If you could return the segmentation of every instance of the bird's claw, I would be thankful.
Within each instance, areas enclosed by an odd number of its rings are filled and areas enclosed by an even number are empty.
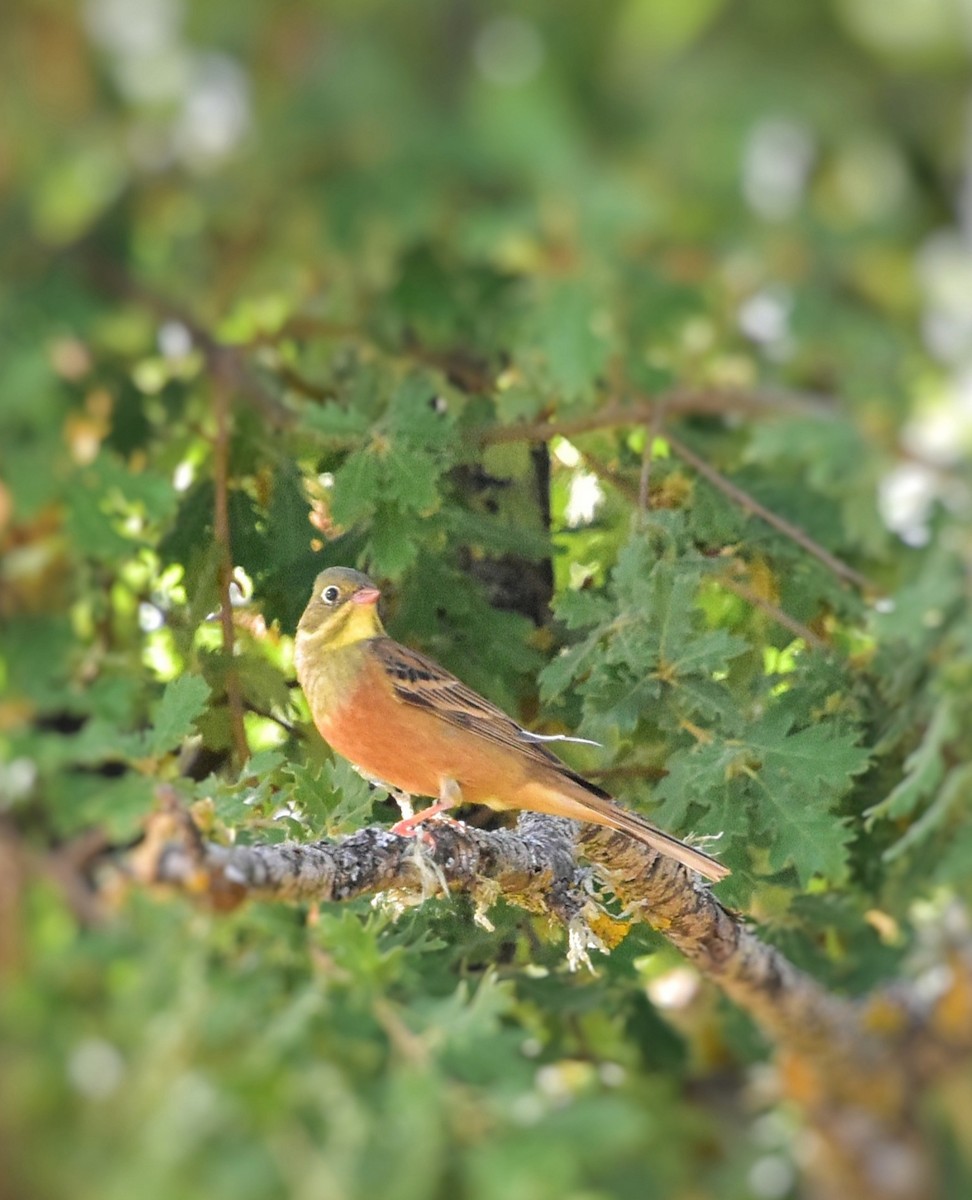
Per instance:
[[[417,826],[434,817],[442,819],[441,815],[461,800],[461,794],[456,784],[451,779],[443,782],[439,800],[417,813],[410,813],[392,827],[392,832],[401,836],[414,836]],[[423,840],[434,843],[429,835],[423,832]]]
[[[434,848],[435,844],[434,835],[428,830],[419,827],[433,820],[437,822],[458,823],[452,818],[444,815],[444,810],[449,806],[439,802],[420,812],[403,819],[392,826],[391,832],[399,836],[408,837],[420,836],[425,844]]]
[[[434,850],[436,846],[435,839],[431,832],[425,829],[409,827],[401,828],[408,825],[408,821],[401,821],[391,828],[391,832],[400,836],[420,839],[429,849]]]

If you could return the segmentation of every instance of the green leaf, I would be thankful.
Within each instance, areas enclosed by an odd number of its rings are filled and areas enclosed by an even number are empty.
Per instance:
[[[286,461],[278,467],[274,474],[267,516],[269,558],[272,563],[283,566],[299,561],[311,553],[310,546],[312,531],[309,521],[309,506],[303,487],[301,476],[292,463]]]
[[[438,484],[440,467],[437,458],[428,451],[400,442],[394,444],[382,460],[383,489],[381,498],[387,503],[397,504],[402,511],[410,511],[427,516],[439,506]]]
[[[384,474],[380,460],[371,448],[366,447],[351,453],[335,474],[331,505],[332,516],[339,525],[350,526],[371,516],[380,498]]]
[[[561,594],[556,601],[555,610],[557,617],[569,630],[580,630],[607,624],[614,617],[616,610],[610,600],[601,593],[590,590],[578,590],[572,589]]]
[[[360,409],[346,406],[337,402],[329,401],[321,404],[304,404],[301,409],[300,422],[303,427],[328,437],[344,440],[350,438],[358,438],[367,432],[371,421],[368,414]]]
[[[377,787],[361,777],[346,759],[336,755],[324,768],[324,778],[335,800],[328,813],[328,832],[331,836],[352,829],[358,829],[370,822],[374,805],[387,794],[383,787]]]
[[[107,512],[105,499],[93,488],[82,484],[75,489],[67,520],[67,531],[76,553],[101,561],[111,562],[133,551],[133,543],[118,531],[115,519]]]
[[[658,815],[667,828],[692,828],[708,833],[723,831],[764,841],[769,847],[768,864],[774,872],[793,865],[803,886],[817,873],[835,882],[846,876],[847,846],[854,836],[846,821],[834,814],[834,805],[868,764],[868,752],[855,744],[855,737],[825,723],[791,733],[792,715],[779,705],[745,728],[742,738],[726,740],[715,738],[676,752],[666,763],[668,774],[655,788],[655,796],[662,802]]]
[[[221,821],[231,825],[244,825],[255,817],[265,820],[276,815],[279,804],[278,797],[282,787],[281,768],[285,760],[283,754],[277,750],[266,750],[253,754],[237,780],[211,776],[197,784],[197,795],[214,803],[216,814]]]
[[[744,814],[746,810],[748,755],[747,748],[739,742],[711,739],[677,751],[666,760],[666,776],[653,788],[653,799],[658,802],[657,819],[667,828],[684,830],[692,827],[708,834],[724,831],[731,814]],[[747,817],[743,832],[749,827]]]
[[[478,983],[473,991],[468,981],[462,981],[451,995],[423,1007],[422,1028],[432,1027],[439,1031],[449,1045],[457,1049],[461,1049],[478,1040],[489,1037],[499,1030],[502,1019],[507,1016],[514,1004],[514,996],[510,981],[500,981],[491,970]]]
[[[780,705],[767,712],[761,719],[746,729],[746,744],[759,756],[761,776],[768,787],[771,781],[785,788],[795,787],[813,794],[823,793],[832,799],[838,798],[851,786],[853,778],[868,767],[869,751],[856,744],[856,737],[824,722],[795,732],[789,731],[794,717]]]
[[[549,536],[486,513],[477,513],[464,508],[453,507],[446,510],[443,514],[451,539],[455,543],[472,546],[487,554],[499,555],[513,553],[525,558],[541,560],[551,553],[551,542]]]
[[[381,505],[377,511],[366,546],[365,557],[369,568],[376,576],[394,579],[400,578],[417,559],[418,547],[413,528],[408,522],[404,521],[397,510]]]
[[[71,668],[71,660],[77,650],[77,643],[67,616],[41,616],[23,615],[5,624],[3,641],[0,650],[6,669],[6,686],[12,694],[19,693],[41,711],[56,710],[70,701],[67,684]]]
[[[708,676],[725,670],[732,659],[746,652],[749,646],[743,639],[733,636],[723,628],[700,633],[676,646],[671,647],[672,656],[668,663],[669,668],[680,681],[693,676]]]
[[[558,699],[574,685],[585,677],[596,664],[599,656],[599,642],[596,636],[561,650],[543,669],[540,676],[541,697],[546,704]]]
[[[237,672],[242,688],[244,700],[258,710],[276,710],[277,715],[288,712],[292,702],[287,680],[279,667],[258,653],[248,652],[236,655],[231,661],[233,669]],[[207,673],[213,678],[214,673],[208,668]]]
[[[396,389],[388,408],[387,427],[395,445],[410,444],[414,449],[423,448],[441,454],[452,441],[460,404],[458,397],[448,388],[443,387],[442,381],[423,372],[408,375]]]
[[[972,824],[963,822],[943,847],[940,856],[936,855],[934,878],[936,883],[949,886],[967,887],[969,880],[969,864],[972,860]]]
[[[917,845],[929,839],[934,832],[942,827],[954,808],[969,795],[972,788],[972,764],[964,764],[955,768],[946,778],[932,802],[922,814],[884,854],[884,860],[890,862],[900,857]]]
[[[211,539],[214,502],[214,488],[211,480],[203,479],[188,490],[180,503],[171,527],[160,540],[157,551],[163,563],[177,563],[181,565],[188,563],[194,552]]]
[[[869,827],[879,820],[896,820],[910,814],[937,789],[946,771],[944,752],[946,745],[960,731],[960,724],[951,699],[945,696],[939,703],[920,743],[905,761],[905,775],[885,799],[869,808],[865,813]]]
[[[142,514],[154,525],[170,520],[175,512],[178,496],[172,486],[171,479],[159,472],[148,469],[134,470],[113,454],[103,451],[99,456],[95,467],[98,490],[106,496],[110,504]]]
[[[846,879],[849,855],[848,847],[854,836],[845,818],[836,817],[827,807],[812,803],[780,803],[774,809],[772,836],[769,852],[769,866],[774,871],[793,865],[801,885],[805,887],[816,874],[836,884]]]
[[[195,722],[205,709],[210,689],[204,679],[197,675],[184,675],[167,684],[162,696],[152,707],[150,727],[143,736],[141,753],[147,756],[157,756],[174,750],[192,732]]]
[[[604,315],[589,285],[579,280],[571,280],[552,286],[537,308],[537,333],[536,348],[542,357],[544,374],[552,389],[570,403],[590,391],[605,366],[610,346],[609,341],[600,328]]]
[[[289,764],[284,773],[291,778],[292,784],[288,790],[288,798],[299,810],[314,836],[337,836],[362,827],[370,821],[374,803],[386,794],[382,789],[376,789],[357,772],[347,760],[336,756],[322,766],[314,764]]]
[[[234,564],[241,566],[251,577],[257,577],[267,558],[267,543],[274,541],[275,531],[266,529],[262,510],[244,488],[231,488],[228,497],[228,511],[232,557]],[[218,544],[214,541],[213,545],[218,551]]]
[[[854,834],[844,821],[833,814],[834,803],[851,787],[854,777],[866,769],[870,757],[867,750],[855,744],[856,738],[824,723],[791,733],[792,716],[781,707],[767,713],[761,720],[747,729],[746,740],[750,753],[755,756],[751,778],[759,784],[753,825],[770,836],[769,863],[774,870],[792,864],[804,886],[815,872],[839,881],[846,872],[847,846]]]
[[[59,832],[66,837],[94,826],[101,827],[112,841],[119,843],[130,841],[138,832],[141,824],[153,805],[154,780],[135,771],[128,771],[117,777],[75,773],[63,775],[48,790],[52,808],[56,812]]]
[[[260,781],[268,779],[275,774],[285,761],[285,756],[282,751],[275,749],[268,749],[257,752],[251,756],[246,765],[246,775]]]

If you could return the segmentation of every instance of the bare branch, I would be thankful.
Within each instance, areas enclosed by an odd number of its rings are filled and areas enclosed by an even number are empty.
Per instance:
[[[727,571],[715,577],[720,587],[726,588],[754,607],[758,608],[775,622],[803,640],[809,646],[821,651],[829,651],[833,648],[803,623],[792,617],[777,605],[768,600],[746,584],[734,577]]]
[[[272,429],[283,429],[293,424],[294,416],[259,380],[248,363],[246,347],[220,341],[185,308],[158,293],[120,268],[118,264],[87,254],[85,264],[95,283],[101,290],[145,308],[160,321],[172,321],[184,327],[196,348],[203,354],[209,374],[222,378],[226,386],[245,398]]]
[[[234,570],[229,513],[229,449],[231,426],[230,399],[230,385],[223,372],[218,370],[213,381],[213,406],[216,422],[213,450],[214,499],[214,539],[218,554],[218,579],[220,595],[220,619],[225,670],[225,685],[233,742],[238,763],[242,764],[250,757],[244,721],[244,705],[239,675],[234,662],[235,635],[231,591]]]
[[[650,432],[658,429],[661,421],[682,415],[765,415],[776,412],[830,418],[833,412],[819,397],[794,394],[722,390],[673,390],[629,406],[613,402],[595,412],[560,422],[552,421],[491,428],[480,433],[480,444],[485,445],[523,440],[548,441],[557,435],[568,438],[596,430],[624,425],[645,424]],[[675,453],[731,500],[785,535],[822,563],[839,578],[871,593],[879,590],[871,580],[827,550],[796,525],[769,509],[718,471],[671,432],[666,424],[663,435]],[[644,512],[648,463],[646,458],[643,462],[640,490],[626,493]]]
[[[367,828],[335,842],[224,847],[205,842],[170,793],[167,804],[150,820],[147,839],[127,859],[131,875],[141,883],[176,886],[226,909],[251,896],[279,901],[341,901],[380,892],[400,907],[458,891],[472,895],[480,915],[499,897],[565,925],[577,960],[584,961],[586,948],[615,943],[632,921],[649,921],[709,979],[755,1020],[776,1047],[781,1089],[801,1106],[816,1137],[809,1148],[807,1168],[815,1197],[828,1200],[851,1195],[867,1200],[925,1200],[931,1193],[929,1157],[917,1113],[923,1088],[972,1055],[972,955],[956,956],[947,979],[936,987],[900,985],[857,1002],[827,991],[721,904],[710,888],[683,867],[619,833],[525,812],[513,831],[484,832],[458,822],[442,820],[427,824],[428,840],[404,838],[380,828]],[[609,915],[593,895],[590,869],[577,864],[578,852],[594,864],[595,879],[623,905],[624,921]]]
[[[713,580],[763,612],[782,627],[804,640],[807,645],[817,650],[829,651],[833,648],[809,628],[739,580],[733,577],[728,570],[712,578]],[[624,497],[640,505],[641,487],[636,489],[596,456],[585,450],[584,459],[600,478],[610,482]],[[737,561],[735,565],[741,567],[742,563]]]
[[[879,590],[871,580],[832,554],[796,525],[772,511],[719,472],[666,428],[664,437],[676,455],[691,466],[714,486],[746,511],[758,517],[789,538],[824,565],[837,577],[873,594]]]
[[[481,445],[523,441],[546,442],[557,436],[569,438],[593,431],[618,427],[651,424],[661,409],[666,418],[693,415],[765,417],[774,414],[798,415],[829,419],[834,415],[832,405],[823,397],[812,394],[717,388],[674,388],[651,397],[641,396],[633,403],[611,402],[594,411],[574,418],[490,427],[479,434]]]
[[[929,1152],[920,1133],[917,1111],[921,1084],[929,1082],[920,1057],[908,1054],[899,1032],[905,1023],[884,1022],[873,1020],[868,1004],[849,1000],[828,992],[720,904],[708,889],[686,886],[683,869],[613,831],[587,826],[580,842],[584,852],[599,865],[603,876],[627,908],[644,917],[758,1023],[776,1047],[782,1085],[803,1109],[820,1141],[810,1147],[807,1169],[817,1198],[831,1200],[852,1196],[861,1200],[928,1200],[932,1193]],[[972,1039],[967,1031],[962,1043],[966,1060],[972,1052]],[[964,995],[972,995],[972,970],[966,970]],[[954,1067],[959,1058],[939,1062],[940,1072]]]
[[[318,403],[327,403],[335,401],[337,396],[336,389],[330,385],[317,383],[308,379],[292,366],[282,362],[276,366],[275,371],[282,383],[288,388]]]

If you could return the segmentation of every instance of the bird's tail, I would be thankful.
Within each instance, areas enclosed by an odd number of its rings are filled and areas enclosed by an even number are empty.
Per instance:
[[[713,857],[665,832],[637,814],[622,806],[606,793],[579,776],[566,785],[554,786],[536,783],[529,787],[529,803],[523,805],[539,811],[598,824],[624,833],[685,866],[716,882],[731,874],[729,869]]]

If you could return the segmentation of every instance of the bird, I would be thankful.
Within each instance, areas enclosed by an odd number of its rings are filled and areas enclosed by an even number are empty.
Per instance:
[[[423,822],[462,803],[482,804],[499,811],[528,810],[596,824],[620,831],[715,882],[727,877],[729,869],[713,857],[665,832],[617,802],[611,795],[573,770],[549,749],[543,737],[527,730],[432,659],[390,638],[378,614],[380,591],[366,574],[338,565],[321,571],[296,629],[295,668],[316,727],[330,747],[353,764],[363,776],[399,795],[436,798],[433,804],[393,826],[394,832],[412,836]]]

